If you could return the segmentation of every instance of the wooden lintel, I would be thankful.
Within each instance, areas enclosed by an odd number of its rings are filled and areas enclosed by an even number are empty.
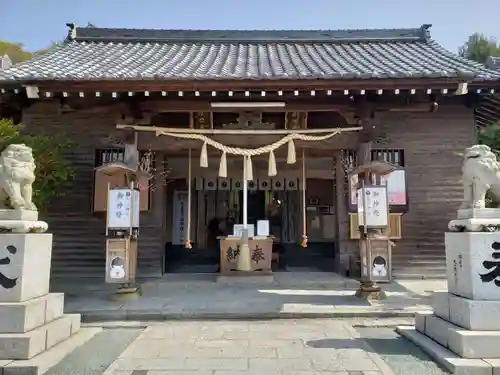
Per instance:
[[[134,81],[130,80],[116,81],[61,81],[27,82],[23,84],[32,84],[44,89],[54,91],[85,91],[89,90],[98,91],[172,91],[181,90],[185,91],[234,90],[250,90],[254,89],[281,90],[324,90],[395,89],[407,90],[414,89],[456,89],[458,84],[464,82],[461,78],[417,79],[384,79],[368,80],[364,79],[352,80],[230,80],[153,81],[141,80]],[[494,88],[500,87],[500,82],[474,82],[469,84],[470,89],[485,87]]]
[[[192,100],[187,99],[185,100],[157,100],[143,101],[140,105],[141,110],[148,112],[184,112],[188,111],[203,112],[209,112],[213,111],[220,112],[234,112],[240,110],[237,108],[211,108],[210,101]],[[286,101],[285,107],[273,108],[265,108],[265,112],[280,112],[287,111],[291,112],[298,111],[332,111],[343,112],[348,111],[351,107],[351,105],[347,103],[337,103],[333,102],[325,103],[310,101]],[[211,100],[214,102],[220,102],[225,100],[218,99],[220,100]],[[242,110],[248,110],[248,108],[242,108]]]
[[[319,129],[299,129],[293,130],[279,129],[265,130],[257,129],[253,130],[241,129],[193,129],[150,126],[134,125],[122,124],[118,124],[115,126],[119,129],[133,129],[137,131],[150,132],[156,133],[159,132],[185,134],[192,133],[199,134],[216,135],[214,134],[225,135],[284,135],[293,133],[302,134],[325,134],[337,131],[342,132],[353,132],[363,130],[362,126],[355,127]]]
[[[138,149],[144,149],[154,151],[167,151],[172,154],[185,152],[190,148],[193,150],[200,150],[202,146],[202,142],[198,140],[188,140],[165,136],[156,137],[154,133],[148,132],[140,132],[138,142]],[[355,149],[359,142],[359,132],[348,132],[348,133],[336,135],[327,140],[316,142],[294,140],[297,149],[308,149],[314,152],[329,152],[336,149]],[[279,140],[283,136],[277,135],[248,135],[244,137],[232,135],[227,135],[218,134],[211,137],[212,139],[225,145],[230,145],[234,147],[251,148],[262,147]],[[285,145],[281,151],[286,152],[287,148]]]

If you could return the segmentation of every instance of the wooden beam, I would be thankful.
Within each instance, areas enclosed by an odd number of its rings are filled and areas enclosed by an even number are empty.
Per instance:
[[[132,125],[122,124],[118,124],[115,126],[119,129],[133,129],[137,131],[152,132],[160,132],[184,134],[230,135],[285,135],[294,133],[299,134],[312,134],[331,133],[336,131],[347,132],[353,132],[363,130],[362,126],[355,127],[318,129],[303,129],[291,130],[281,129],[265,130],[257,129],[259,130],[236,129],[231,130],[229,129],[197,129],[175,128],[171,128],[151,126]]]
[[[157,137],[153,132],[139,132],[138,148],[142,150],[161,151],[167,151],[175,154],[184,152],[190,148],[194,150],[200,150],[202,146],[202,142],[198,140],[192,140],[180,139],[173,137]],[[314,151],[324,150],[325,151],[337,149],[355,149],[359,142],[359,132],[350,132],[334,136],[329,139],[319,142],[294,140],[297,149],[304,148]],[[275,135],[263,134],[250,136],[222,135],[218,134],[210,137],[215,141],[225,145],[231,145],[232,147],[247,148],[255,148],[265,146],[277,141],[283,136],[281,135]],[[284,153],[288,147],[284,146],[282,148]],[[280,154],[277,150],[276,154]]]
[[[198,112],[236,112],[240,110],[250,110],[247,108],[212,108],[210,104],[213,100],[209,100],[191,99],[187,98],[184,100],[151,100],[143,101],[140,106],[142,111],[161,112],[187,112],[191,111]],[[287,111],[291,112],[298,111],[333,111],[342,112],[347,111],[352,107],[347,99],[337,104],[335,101],[323,102],[319,100],[309,101],[301,100],[303,101],[286,101],[285,107],[269,108],[265,108],[265,112],[282,112]],[[247,100],[249,102],[258,102],[258,100]]]
[[[23,82],[23,84],[32,84],[51,91],[84,91],[88,90],[99,91],[135,91],[139,90],[151,92],[156,91],[208,91],[212,90],[231,91],[256,89],[261,90],[330,90],[369,90],[392,89],[396,88],[401,90],[418,89],[440,89],[444,88],[455,90],[458,84],[464,81],[459,78],[443,78],[429,79],[415,78],[413,79],[381,79],[333,80],[329,79],[319,80],[203,80],[157,80],[153,81],[143,80],[72,81],[51,81]],[[469,89],[482,87],[495,88],[500,87],[500,81],[470,82]]]

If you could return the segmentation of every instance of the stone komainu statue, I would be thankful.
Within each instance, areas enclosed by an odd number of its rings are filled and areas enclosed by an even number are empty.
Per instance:
[[[464,189],[464,197],[461,209],[476,208],[485,208],[485,198],[487,191],[495,202],[500,202],[500,164],[497,160],[496,156],[487,145],[475,145],[466,149],[464,156],[462,181]]]
[[[32,185],[35,180],[35,164],[31,148],[23,144],[11,144],[4,149],[0,155],[0,207],[5,208],[22,209],[36,211],[37,209],[32,200]],[[11,207],[6,206],[7,197]]]

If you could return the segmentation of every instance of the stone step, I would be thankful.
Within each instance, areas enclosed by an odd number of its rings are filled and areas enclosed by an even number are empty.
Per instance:
[[[460,374],[464,375],[468,374],[485,375],[489,375],[493,374],[497,367],[495,360],[469,359],[461,358],[424,334],[421,333],[411,326],[397,326],[397,332],[420,348],[432,358],[441,366],[453,374]]]
[[[48,370],[63,360],[66,356],[70,354],[76,349],[90,340],[96,335],[102,332],[102,328],[92,327],[83,328],[77,333],[66,340],[38,355],[28,360],[0,361],[0,375],[2,372],[2,362],[7,362],[3,364],[3,374],[19,374],[39,375],[46,374]]]
[[[417,261],[412,262],[409,260],[397,260],[392,262],[392,267],[399,269],[414,269],[421,268],[425,267],[426,269],[431,270],[435,269],[440,270],[445,269],[446,265],[445,260],[439,261],[434,260],[432,261],[425,261],[415,262]]]
[[[446,279],[447,275],[446,274],[446,270],[441,271],[437,270],[432,271],[415,268],[416,269],[393,269],[393,277],[400,280],[409,279],[422,279],[420,280],[429,279]]]
[[[468,330],[487,331],[500,331],[500,320],[490,318],[499,316],[500,312],[500,301],[496,300],[473,300],[455,295],[445,292],[436,292],[433,294],[432,305],[434,310],[434,314],[458,326]]]
[[[430,312],[422,313],[417,312],[415,316],[415,327],[419,333],[424,334],[461,357],[471,359],[494,358],[498,357],[499,352],[498,348],[500,341],[500,331],[490,331],[468,330],[453,324],[437,316]]]
[[[4,333],[0,334],[0,360],[27,360],[39,354],[52,347],[76,333],[80,330],[80,326],[81,318],[80,314],[66,314],[61,317],[51,322],[36,328],[26,333]]]
[[[51,293],[44,296],[23,302],[18,302],[0,303],[0,333],[6,334],[9,333],[25,333],[61,317],[63,315],[64,303],[64,294],[60,293]]]

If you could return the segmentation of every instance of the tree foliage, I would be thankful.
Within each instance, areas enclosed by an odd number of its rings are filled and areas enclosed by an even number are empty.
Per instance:
[[[500,121],[493,124],[483,128],[478,131],[478,142],[488,146],[497,153],[500,152]]]
[[[13,43],[5,41],[0,40],[0,57],[8,55],[11,60],[13,64],[19,63],[30,59],[34,56],[41,54],[46,53],[50,51],[55,47],[61,44],[63,41],[55,42],[51,42],[48,47],[34,52],[26,51],[22,43]],[[83,27],[93,28],[97,27],[93,23],[89,22]]]
[[[494,56],[492,57],[500,56],[500,46],[495,38],[485,36],[484,34],[478,33],[473,33],[469,38],[459,49],[459,55],[465,58],[479,62],[484,64],[490,56]]]
[[[63,196],[70,187],[74,177],[74,171],[65,160],[63,156],[63,151],[71,147],[71,143],[63,137],[58,135],[47,135],[43,134],[35,135],[26,134],[22,132],[23,126],[22,124],[15,125],[11,120],[0,119],[0,152],[10,144],[18,144],[23,143],[32,148],[36,166],[35,174],[36,178],[33,187],[34,197],[34,201],[40,212],[46,211],[51,200],[55,197]]]
[[[23,45],[21,44],[12,43],[4,41],[0,41],[0,56],[8,55],[11,60],[14,64],[30,59],[32,57],[32,53],[28,51],[25,51]]]

